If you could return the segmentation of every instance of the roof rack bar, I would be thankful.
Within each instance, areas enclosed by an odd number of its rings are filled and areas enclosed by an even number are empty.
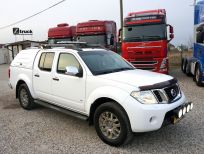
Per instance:
[[[57,47],[55,48],[60,47],[62,47],[67,49],[71,49],[80,50],[84,48],[106,48],[104,47],[99,44],[89,44],[85,42],[69,42],[65,44],[43,44],[39,47],[43,49],[51,49]]]

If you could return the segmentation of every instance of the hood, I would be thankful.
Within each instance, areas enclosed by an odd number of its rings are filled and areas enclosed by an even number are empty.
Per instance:
[[[118,82],[130,85],[138,88],[139,87],[144,86],[148,86],[156,84],[163,82],[168,81],[173,79],[174,78],[168,75],[161,74],[148,71],[136,69],[137,70],[132,70],[119,72],[102,75],[98,76],[101,78]]]

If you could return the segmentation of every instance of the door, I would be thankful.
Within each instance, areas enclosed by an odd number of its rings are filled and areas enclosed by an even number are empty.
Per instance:
[[[36,62],[34,66],[33,77],[33,85],[34,91],[38,99],[44,100],[47,101],[51,101],[50,97],[51,95],[52,74],[51,74],[53,62],[55,54],[54,52],[41,52],[37,55],[36,59],[39,59],[39,62]]]
[[[83,112],[84,110],[85,90],[85,85],[86,77],[85,72],[77,59],[73,54],[67,53],[60,53],[58,57],[57,64],[58,62],[57,67],[55,73],[53,73],[52,88],[52,94],[56,102],[62,106],[73,110]],[[73,66],[77,68],[78,70],[82,70],[83,72],[83,77],[80,77],[69,75],[65,71],[68,66]]]

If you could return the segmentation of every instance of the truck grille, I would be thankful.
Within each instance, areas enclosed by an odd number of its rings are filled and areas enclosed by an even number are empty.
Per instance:
[[[157,67],[156,65],[159,63],[156,61],[130,61],[137,69],[152,70],[152,71],[156,70],[156,66]]]

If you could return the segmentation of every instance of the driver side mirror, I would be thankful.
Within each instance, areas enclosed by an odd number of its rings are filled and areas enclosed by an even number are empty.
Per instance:
[[[174,29],[173,26],[170,25],[170,29],[169,30],[172,35],[174,33]]]
[[[72,76],[83,77],[83,71],[82,70],[80,71],[77,67],[73,66],[67,66],[65,70],[65,74],[68,75]]]
[[[170,36],[170,39],[172,39],[174,38],[174,34],[170,34],[169,38]]]
[[[121,37],[122,29],[119,29],[118,38],[118,42],[121,42],[122,41],[122,37],[121,39],[122,35]]]

